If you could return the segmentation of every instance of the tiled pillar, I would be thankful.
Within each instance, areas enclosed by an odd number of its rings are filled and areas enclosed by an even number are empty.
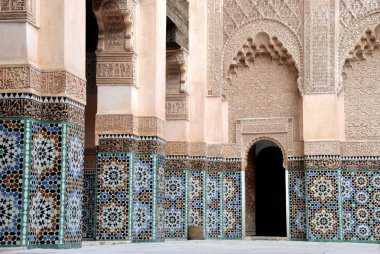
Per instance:
[[[1,247],[12,247],[21,246],[47,248],[69,248],[81,246],[81,218],[84,136],[84,108],[86,101],[84,71],[84,36],[80,36],[86,27],[80,15],[72,15],[72,13],[79,14],[84,8],[84,1],[77,2],[74,7],[69,1],[45,0],[36,0],[20,1],[12,0],[3,3],[0,12],[0,33],[8,35],[7,40],[0,42],[0,47],[2,54],[0,61],[0,220],[0,237]],[[77,35],[74,48],[71,40],[73,33]],[[63,28],[73,23],[77,25],[69,30]]]
[[[163,191],[165,159],[164,155],[165,137],[165,70],[165,30],[166,6],[165,1],[148,0],[144,1],[102,1],[92,1],[99,28],[96,77],[98,89],[98,104],[96,120],[96,131],[98,147],[97,159],[96,234],[96,240],[115,240],[156,241],[162,239],[163,221],[163,206],[162,202]]]

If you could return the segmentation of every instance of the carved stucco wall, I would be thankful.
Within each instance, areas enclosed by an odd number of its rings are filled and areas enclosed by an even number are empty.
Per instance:
[[[208,62],[208,95],[217,96],[225,93],[223,88],[226,88],[225,79],[232,57],[248,37],[253,37],[260,32],[264,32],[277,37],[284,43],[295,60],[300,71],[301,69],[301,62],[302,15],[302,0],[276,0],[272,1],[244,0],[239,1],[233,0],[208,0],[208,54],[209,58]]]
[[[271,58],[267,56],[257,57],[253,66],[246,68],[239,68],[236,75],[233,79],[230,87],[228,91],[229,111],[229,139],[232,143],[236,142],[236,120],[244,118],[259,118],[282,117],[294,117],[294,139],[299,140],[300,103],[301,103],[297,85],[297,79],[298,75],[296,69],[283,65],[277,63],[273,63]]]
[[[339,17],[340,31],[338,45],[339,43],[339,50],[338,54],[339,60],[338,73],[341,74],[345,62],[348,57],[350,57],[350,53],[355,47],[359,40],[366,30],[370,29],[374,29],[380,22],[380,1],[376,0],[339,0]],[[342,85],[341,79],[337,81],[339,81],[339,89],[341,89]]]
[[[364,60],[352,62],[352,69],[347,71],[347,79],[345,79],[343,83],[345,110],[345,128],[346,140],[380,140],[380,74],[379,70],[380,62],[380,50],[375,50],[372,54],[374,56],[369,56]]]

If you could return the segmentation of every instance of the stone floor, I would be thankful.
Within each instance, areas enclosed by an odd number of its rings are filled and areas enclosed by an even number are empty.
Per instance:
[[[157,254],[226,254],[231,254],[233,253],[240,254],[315,254],[370,254],[375,253],[380,254],[380,244],[374,244],[335,243],[327,243],[305,242],[288,241],[238,240],[236,241],[230,240],[228,241],[167,241],[163,243],[140,243],[128,244],[106,245],[93,245],[86,243],[82,249],[64,250],[43,250],[39,249],[29,250],[19,250],[7,251],[7,253],[14,254],[34,254],[38,253],[45,254],[104,254],[108,253],[123,254],[148,254],[152,253]]]

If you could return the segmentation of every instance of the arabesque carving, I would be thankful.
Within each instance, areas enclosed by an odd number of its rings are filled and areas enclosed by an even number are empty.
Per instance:
[[[93,0],[93,8],[97,19],[99,32],[98,39],[98,51],[134,51],[135,38],[134,37],[134,25],[136,16],[137,0]]]
[[[375,12],[380,11],[380,2],[377,0],[339,0],[339,6],[340,12],[339,19],[342,32],[351,26],[356,22],[362,18],[370,14]]]
[[[373,51],[378,50],[380,47],[380,25],[373,30],[369,29],[368,29],[365,33],[360,39],[360,40],[355,46],[353,50],[349,52],[349,56],[346,58],[345,63],[343,67],[342,77],[345,79],[347,78],[347,71],[352,68],[355,62],[359,61],[366,60],[366,58],[374,56],[373,55]]]
[[[380,75],[377,68],[380,64],[380,25],[373,30],[367,30],[360,40],[360,41],[350,53],[350,57],[346,59],[343,71],[343,90],[344,102],[345,124],[345,134],[346,140],[360,140],[365,141],[380,140],[380,102],[379,98],[380,94]]]
[[[337,78],[336,73],[337,57],[336,48],[337,50],[336,40],[338,33],[336,22],[337,5],[336,1],[326,0],[320,0],[316,1],[312,0],[304,0],[304,70],[303,81],[305,94],[332,94],[337,92]]]
[[[339,74],[342,74],[346,59],[351,57],[350,53],[356,46],[367,30],[375,31],[376,26],[378,26],[380,22],[380,11],[372,12],[368,15],[356,20],[354,24],[350,26],[345,30],[341,32],[339,44]],[[342,76],[339,82],[339,88],[341,89]]]
[[[271,1],[251,0],[238,1],[236,0],[225,0],[223,8],[223,18],[224,22],[223,26],[224,38],[225,42],[234,36],[235,32],[247,24],[260,19],[269,19],[276,20],[288,26],[301,38],[302,18],[302,0],[275,0]]]
[[[256,38],[257,35],[262,34],[268,34],[270,44],[274,44],[273,39],[275,37],[277,42],[283,45],[282,48],[286,49],[287,53],[294,59],[295,64],[294,64],[298,71],[296,83],[297,82],[299,90],[302,94],[304,89],[302,79],[303,70],[302,49],[301,43],[296,35],[291,29],[278,22],[267,20],[259,20],[249,24],[239,30],[234,37],[231,38],[225,45],[223,51],[223,78],[214,76],[213,78],[216,79],[224,80],[221,91],[220,87],[210,88],[214,93],[225,94],[224,88],[225,90],[228,86],[229,82],[228,83],[230,65],[234,58],[237,54],[247,42],[247,38]]]
[[[143,117],[135,116],[127,114],[110,114],[100,115],[100,114],[96,116],[96,134],[130,134],[140,136],[156,136],[161,138],[165,138],[165,121],[157,117]]]
[[[234,76],[237,75],[238,69],[241,68],[252,67],[255,63],[255,59],[258,57],[268,56],[271,59],[272,63],[276,63],[279,65],[286,65],[291,68],[295,68],[295,62],[293,58],[283,44],[276,36],[270,38],[268,34],[264,33],[260,33],[254,38],[248,38],[246,42],[242,47],[237,53],[237,54],[233,59],[228,71],[229,75],[227,79],[228,83],[226,90],[231,82]]]
[[[49,96],[66,96],[75,99],[84,104],[86,99],[86,81],[66,71],[58,71],[41,70],[34,66],[30,65],[16,65],[12,66],[0,66],[0,90],[2,93],[9,92],[31,92],[38,95]]]
[[[302,36],[302,0],[278,0],[270,1],[248,0],[241,1],[239,0],[208,0],[208,82],[207,87],[209,96],[217,96],[224,95],[225,81],[229,66],[233,57],[249,36],[253,38],[257,33],[266,32],[272,36],[278,37],[284,44],[295,60],[298,69],[300,74],[299,83],[300,90],[303,91],[302,82],[302,46],[301,42]]]

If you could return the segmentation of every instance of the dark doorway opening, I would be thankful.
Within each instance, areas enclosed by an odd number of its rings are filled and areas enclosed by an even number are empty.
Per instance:
[[[286,191],[285,170],[283,166],[283,157],[281,149],[276,146],[272,146],[266,147],[261,150],[258,149],[258,145],[256,145],[255,172],[256,206],[256,236],[275,236],[284,237],[287,235],[286,218]]]
[[[246,236],[266,236],[287,237],[286,200],[286,172],[283,166],[284,160],[282,150],[273,141],[263,140],[256,143],[249,151],[248,156],[247,165],[245,169],[245,183],[246,187],[245,208],[245,230]]]

